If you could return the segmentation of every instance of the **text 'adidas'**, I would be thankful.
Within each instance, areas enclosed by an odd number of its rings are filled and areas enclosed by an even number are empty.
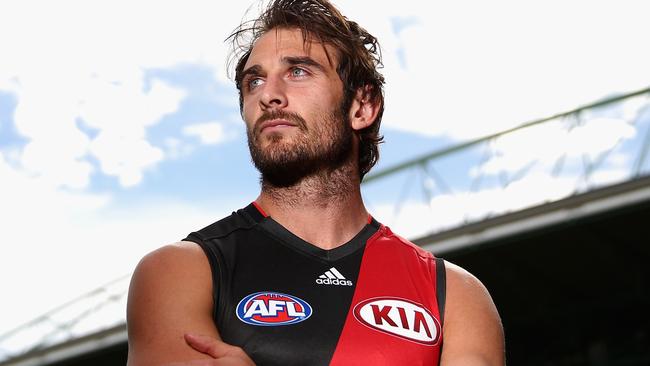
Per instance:
[[[332,267],[323,274],[316,279],[316,283],[322,285],[330,285],[347,286],[351,286],[353,285],[352,281],[348,280],[334,267]]]

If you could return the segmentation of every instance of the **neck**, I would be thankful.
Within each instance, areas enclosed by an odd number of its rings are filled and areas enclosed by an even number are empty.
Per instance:
[[[290,231],[304,240],[323,249],[332,249],[349,241],[367,224],[368,214],[363,204],[360,191],[360,182],[355,166],[347,164],[334,170],[320,172],[302,179],[294,185],[289,187],[277,187],[267,181],[262,180],[262,191],[257,201],[267,214]]]

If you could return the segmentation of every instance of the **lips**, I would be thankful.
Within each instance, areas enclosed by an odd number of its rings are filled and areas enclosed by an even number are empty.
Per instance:
[[[282,110],[272,110],[270,111],[265,111],[255,122],[254,131],[258,134],[262,133],[264,129],[271,128],[273,131],[287,127],[296,127],[306,132],[306,122],[299,114]]]
[[[297,124],[284,119],[274,119],[272,120],[268,120],[263,122],[259,124],[259,131],[261,132],[268,128],[279,127],[297,127]]]

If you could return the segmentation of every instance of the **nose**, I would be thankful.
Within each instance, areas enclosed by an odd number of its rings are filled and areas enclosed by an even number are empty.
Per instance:
[[[263,87],[264,88],[260,99],[260,103],[263,110],[269,109],[273,109],[282,108],[286,107],[288,103],[285,84],[281,78],[269,77],[266,81]]]

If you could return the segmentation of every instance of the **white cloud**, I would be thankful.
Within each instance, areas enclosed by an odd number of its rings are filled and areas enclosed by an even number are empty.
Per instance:
[[[0,203],[0,221],[2,225],[2,255],[0,259],[0,286],[3,290],[3,311],[0,315],[0,334],[80,295],[133,270],[138,260],[146,253],[160,246],[180,240],[191,231],[198,229],[229,213],[231,208],[243,203],[224,201],[223,210],[204,210],[186,203],[160,199],[139,206],[117,207],[110,195],[70,193],[56,189],[38,177],[28,177],[9,165],[0,152]]]
[[[458,191],[453,193],[436,195],[429,202],[409,200],[401,203],[399,211],[395,212],[395,203],[379,204],[375,207],[375,214],[378,219],[391,227],[396,233],[409,238],[416,238],[435,232],[456,227],[468,222],[476,222],[491,216],[495,216],[566,197],[573,193],[577,186],[575,177],[555,177],[542,173],[533,173],[503,188],[493,188],[476,191]]]
[[[194,150],[194,145],[189,144],[185,143],[179,139],[172,137],[168,137],[163,142],[165,154],[169,159],[177,159],[189,156]]]
[[[90,147],[92,154],[100,159],[101,170],[106,174],[118,177],[121,185],[125,187],[137,185],[141,181],[143,169],[149,167],[162,160],[163,156],[162,150],[153,146],[143,138],[136,135],[122,133],[110,131],[102,131],[93,141]]]
[[[455,223],[453,220],[447,221],[448,216],[438,215],[434,213],[426,202],[408,201],[401,202],[401,209],[396,213],[394,204],[390,203],[386,204],[378,204],[372,207],[372,215],[380,222],[390,227],[394,232],[403,237],[410,238],[416,238],[422,236],[431,232],[438,227]]]
[[[107,79],[94,78],[87,81],[88,88],[80,98],[79,105],[80,116],[89,126],[99,129],[108,129],[139,134],[143,128],[153,125],[163,116],[176,110],[185,93],[158,80],[154,80],[148,90],[145,93],[141,74],[137,79],[124,81],[119,84]]]
[[[336,1],[343,12],[378,36],[383,45],[387,81],[385,126],[422,133],[464,139],[483,135],[516,124],[585,103],[612,93],[629,90],[649,83],[645,65],[650,64],[650,50],[643,46],[650,27],[643,17],[648,7],[647,2],[594,3],[590,1],[550,1],[534,5],[505,0],[487,3],[477,1],[437,2],[414,0],[400,2],[400,7],[390,2],[372,4],[372,12],[368,11],[368,1]],[[163,160],[166,156],[155,157],[151,149],[144,149],[143,129],[155,124],[162,116],[176,110],[184,93],[155,80],[149,91],[143,85],[143,70],[184,64],[208,66],[220,81],[226,81],[225,65],[227,46],[223,40],[242,18],[246,9],[257,1],[228,5],[206,0],[161,3],[152,1],[113,1],[110,5],[76,0],[55,2],[28,0],[3,2],[0,6],[0,43],[3,47],[0,71],[0,88],[16,93],[19,103],[15,118],[19,131],[31,140],[30,155],[24,158],[25,167],[39,174],[54,174],[44,168],[43,159],[51,153],[55,141],[65,141],[67,151],[54,154],[50,166],[72,172],[51,179],[57,184],[73,187],[84,187],[92,170],[84,161],[85,154],[99,151],[91,148],[88,139],[79,136],[77,118],[111,136],[119,136],[130,143],[120,149],[131,147],[146,154],[128,168],[116,169],[107,155],[96,156],[102,163],[102,173],[117,175],[124,184],[137,184],[142,170]],[[393,26],[396,19],[410,19],[410,24],[395,35]],[[104,143],[118,147],[120,139]]]
[[[4,54],[0,62],[0,88],[14,93],[18,99],[14,120],[18,132],[29,140],[20,158],[22,164],[28,171],[48,178],[54,185],[85,189],[93,169],[87,158],[91,155],[98,159],[102,173],[117,176],[124,187],[139,184],[144,169],[154,166],[165,158],[162,151],[146,140],[146,128],[156,124],[162,116],[176,111],[185,93],[158,80],[153,80],[150,85],[144,85],[144,73],[147,69],[171,67],[183,63],[203,64],[213,68],[216,74],[223,74],[225,47],[221,39],[235,23],[224,20],[231,19],[228,7],[209,1],[195,1],[171,3],[118,1],[107,4],[71,0],[55,3],[40,1],[11,1],[0,4],[0,41]],[[98,130],[96,136],[87,136],[78,125],[81,119],[85,126]]]
[[[163,116],[176,110],[184,94],[158,81],[153,82],[149,90],[143,93],[141,80],[132,80],[130,84],[115,84],[99,78],[84,80],[85,87],[81,95],[74,90],[65,89],[63,80],[40,80],[34,83],[30,76],[22,79],[14,119],[17,131],[30,140],[22,152],[21,162],[24,168],[35,174],[44,176],[56,186],[66,186],[76,188],[86,188],[93,169],[90,163],[84,160],[90,154],[98,159],[103,173],[117,176],[124,187],[136,184],[141,180],[142,170],[162,160],[163,155],[161,150],[152,146],[145,138],[146,128],[156,123]],[[79,121],[99,132],[93,139],[80,129]]]
[[[602,117],[592,119],[580,128],[573,129],[569,134],[568,138],[569,142],[566,147],[566,151],[570,154],[578,155],[579,154],[588,154],[594,157],[599,154],[614,148],[620,142],[635,137],[636,133],[636,128],[624,120],[615,118],[608,118]]]
[[[418,200],[411,197],[400,197],[398,201],[387,201],[388,194],[381,197],[381,201],[375,202],[369,201],[369,206],[377,219],[390,227],[397,233],[408,238],[418,238],[429,234],[454,228],[470,223],[554,201],[596,188],[621,182],[630,178],[630,156],[615,151],[608,157],[607,162],[587,176],[584,171],[574,169],[571,173],[555,176],[549,166],[542,164],[536,165],[520,177],[506,184],[475,190],[466,187],[466,181],[457,187],[452,187],[452,193],[432,193],[432,198]],[[410,180],[407,184],[418,184]]]
[[[643,112],[646,107],[650,106],[650,95],[646,94],[634,98],[630,98],[622,102],[622,106],[621,107],[622,111],[622,115],[621,117],[625,120],[636,120],[638,114]]]
[[[644,66],[650,63],[650,49],[644,46],[644,35],[650,33],[650,24],[642,19],[650,9],[648,2],[631,1],[612,3],[586,1],[527,3],[512,1],[458,1],[420,3],[412,8],[407,5],[392,8],[393,16],[413,15],[421,21],[401,31],[396,44],[403,46],[407,69],[401,69],[392,54],[385,70],[387,78],[385,126],[434,135],[444,135],[459,141],[480,136],[538,118],[574,108],[612,94],[638,89],[650,85],[650,76]],[[393,47],[387,54],[395,52]]]
[[[193,136],[198,137],[201,142],[208,145],[217,144],[222,142],[229,138],[229,137],[224,128],[222,123],[218,122],[205,122],[203,123],[199,123],[188,125],[183,128],[183,134],[189,136]]]
[[[87,251],[96,248],[92,243],[95,239],[92,235],[78,236],[78,232],[85,229],[77,225],[78,219],[107,205],[111,197],[103,195],[73,194],[54,189],[51,184],[40,177],[30,177],[12,168],[0,152],[0,181],[2,185],[0,192],[0,216],[3,238],[1,246],[3,254],[0,258],[0,279],[4,293],[3,304],[8,309],[0,321],[5,329],[16,321],[25,321],[24,316],[35,316],[37,309],[50,301],[51,297],[63,302],[55,293],[60,292],[71,299],[74,294],[67,292],[65,284],[72,283],[74,273],[69,265],[73,258],[83,258]],[[63,271],[68,273],[67,282],[60,282]],[[81,275],[77,281],[89,285],[83,281],[91,275]],[[78,252],[65,250],[71,245],[80,248]],[[31,297],[40,292],[41,300]]]
[[[623,142],[636,136],[636,130],[634,126],[622,119],[613,118],[595,117],[571,128],[559,121],[551,122],[520,130],[501,136],[490,143],[490,158],[470,171],[470,176],[509,174],[530,169],[541,171],[550,172],[561,163],[565,171],[573,171],[575,175],[584,173],[585,165],[599,161],[603,155],[616,150],[617,146]],[[629,157],[625,161],[608,159],[609,163],[616,163],[618,169],[626,169],[622,164],[629,164]]]

